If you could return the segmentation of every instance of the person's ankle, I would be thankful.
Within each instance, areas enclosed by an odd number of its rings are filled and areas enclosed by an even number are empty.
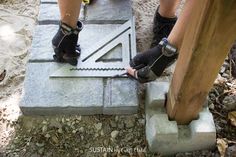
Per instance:
[[[77,21],[75,22],[70,21],[63,19],[60,21],[65,24],[74,29],[78,28],[77,27]]]
[[[158,13],[159,13],[161,17],[168,18],[175,18],[176,16],[175,12],[173,10],[172,12],[168,10],[168,11],[161,9],[161,7],[158,8]]]

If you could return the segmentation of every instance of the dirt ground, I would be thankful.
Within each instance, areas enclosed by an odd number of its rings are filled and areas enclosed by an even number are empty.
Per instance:
[[[145,85],[140,87],[140,106],[138,114],[127,116],[106,116],[102,115],[92,116],[82,116],[40,117],[26,117],[21,115],[18,105],[20,99],[25,72],[25,66],[27,62],[29,50],[38,12],[39,2],[34,0],[20,0],[16,1],[12,0],[0,0],[0,75],[6,68],[6,76],[0,83],[0,156],[18,156],[22,157],[53,156],[86,156],[116,156],[120,157],[131,156],[160,156],[159,154],[155,154],[148,152],[147,145],[145,138],[145,118],[143,101]],[[228,115],[236,110],[236,82],[230,74],[229,60],[226,60],[221,70],[213,88],[209,94],[209,107],[214,116],[217,132],[217,138],[218,148],[211,150],[206,150],[176,154],[177,157],[188,156],[219,156],[223,149],[227,157],[233,157],[236,153],[236,127],[231,124]],[[136,17],[136,26],[138,51],[141,52],[149,48],[150,43],[152,36],[152,20],[157,4],[157,0],[133,0],[133,6]]]

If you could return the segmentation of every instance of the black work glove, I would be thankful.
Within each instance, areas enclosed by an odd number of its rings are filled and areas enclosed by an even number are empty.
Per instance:
[[[163,39],[165,43],[161,42],[156,46],[155,47],[137,55],[130,61],[130,66],[134,69],[136,69],[134,78],[135,77],[140,83],[144,83],[148,82],[153,81],[162,74],[164,70],[176,60],[178,55],[177,53],[177,49],[173,48],[175,47],[169,47],[173,45],[171,45],[166,42],[169,42],[165,39]],[[173,53],[172,51],[173,49]]]

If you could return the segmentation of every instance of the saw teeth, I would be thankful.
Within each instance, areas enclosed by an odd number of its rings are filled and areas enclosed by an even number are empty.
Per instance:
[[[88,71],[109,71],[112,70],[110,71],[115,70],[126,70],[123,68],[72,68],[69,70],[75,70]]]

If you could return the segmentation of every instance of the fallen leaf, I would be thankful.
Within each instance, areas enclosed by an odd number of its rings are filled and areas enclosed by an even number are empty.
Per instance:
[[[225,155],[226,150],[228,146],[227,142],[223,139],[219,139],[218,137],[217,142],[217,147],[219,152],[221,156],[222,157],[226,156]]]
[[[228,113],[228,118],[231,124],[232,125],[236,127],[236,111],[231,111],[233,112]]]

